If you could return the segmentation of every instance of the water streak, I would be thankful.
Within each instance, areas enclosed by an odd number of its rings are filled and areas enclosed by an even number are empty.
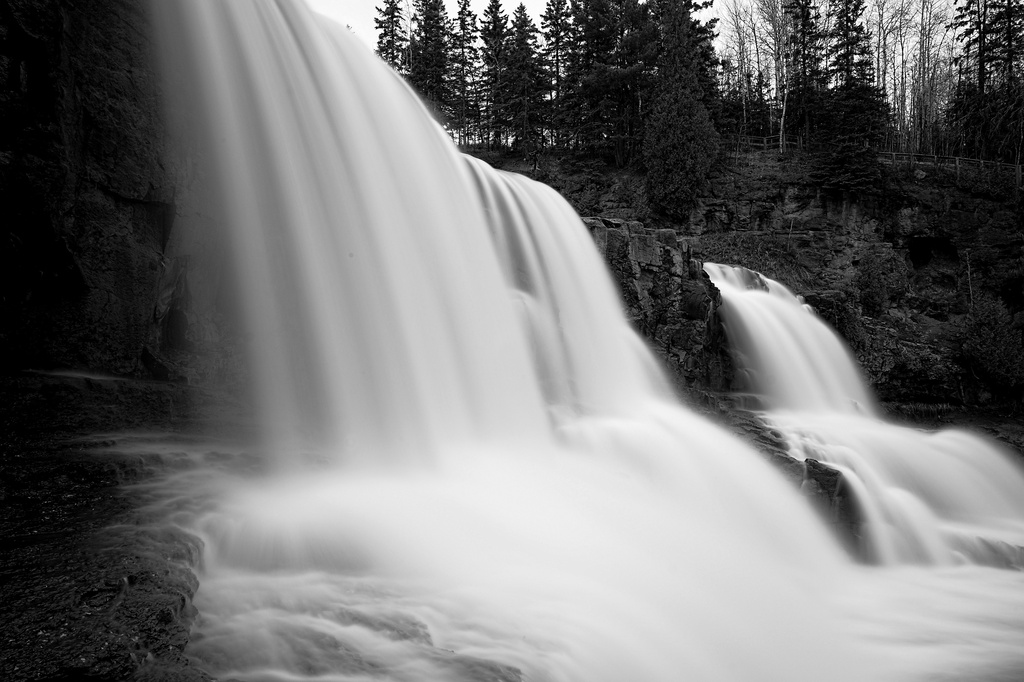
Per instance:
[[[894,425],[877,418],[874,402],[851,354],[839,337],[788,289],[774,281],[740,267],[706,264],[705,268],[723,294],[722,314],[742,372],[766,405],[771,423],[786,434],[794,458],[821,460],[841,470],[856,493],[863,522],[863,549],[871,559],[884,563],[917,562],[948,564],[967,561],[1024,567],[1024,472],[1018,459],[989,440],[957,429],[933,433]]]
[[[215,676],[248,680],[772,680],[906,680],[938,671],[902,641],[933,622],[925,606],[947,587],[941,579],[890,622],[874,608],[890,602],[889,584],[854,565],[800,495],[742,442],[675,403],[653,359],[622,316],[612,285],[584,227],[565,201],[543,185],[462,158],[405,85],[342,29],[312,15],[299,0],[160,0],[168,44],[192,57],[184,80],[201,106],[208,152],[215,160],[245,290],[274,475],[193,453],[202,464],[167,478],[155,506],[204,539],[198,621],[188,653]],[[992,652],[1021,631],[1005,614],[1022,612],[1023,592],[971,576],[967,585],[983,594],[1001,590],[971,636]],[[966,606],[950,605],[934,647],[966,631],[957,624]],[[850,594],[870,595],[873,609],[865,612]],[[951,669],[973,651],[942,659]],[[873,638],[884,626],[896,646]]]

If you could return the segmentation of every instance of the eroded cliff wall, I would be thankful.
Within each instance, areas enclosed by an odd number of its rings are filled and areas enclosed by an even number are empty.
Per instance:
[[[533,171],[506,159],[508,169],[528,171],[562,191],[582,214],[612,225],[635,236],[647,231],[661,248],[675,240],[688,259],[743,265],[781,281],[800,294],[849,342],[880,399],[895,406],[979,405],[1020,401],[1024,387],[1024,207],[1011,175],[921,166],[883,168],[884,183],[874,196],[828,196],[812,183],[812,158],[768,151],[732,154],[713,176],[705,195],[684,224],[666,222],[651,213],[644,198],[642,177],[632,171],[611,169],[600,161],[553,157]],[[609,248],[598,240],[621,287],[627,307],[636,324],[679,374],[677,357],[707,357],[692,353],[693,343],[664,332],[665,305],[675,311],[679,305],[655,283],[678,281],[679,267],[644,255],[650,251],[631,236],[629,248]],[[717,389],[696,374],[683,372],[689,384]],[[729,373],[711,368],[711,376],[721,378]]]

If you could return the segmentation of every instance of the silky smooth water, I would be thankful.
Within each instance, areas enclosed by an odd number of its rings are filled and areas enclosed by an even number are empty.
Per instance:
[[[579,218],[553,189],[461,156],[405,84],[339,27],[312,14],[297,0],[159,0],[156,11],[169,50],[168,73],[198,107],[201,149],[215,164],[218,210],[232,231],[250,328],[264,437],[257,456],[222,457],[198,445],[187,455],[195,464],[164,480],[153,494],[160,514],[204,539],[197,621],[188,653],[205,669],[224,679],[257,680],[888,680],[935,679],[964,669],[980,680],[1023,669],[1019,644],[1024,628],[1024,581],[1019,573],[980,568],[870,570],[853,563],[801,495],[742,442],[676,403],[656,362],[622,315],[611,281]]]
[[[1019,454],[1008,453],[992,441],[961,430],[926,431],[890,424],[878,418],[875,404],[848,348],[804,303],[783,285],[743,268],[706,263],[705,269],[723,293],[722,314],[740,371],[765,404],[770,422],[785,434],[793,457],[823,461],[842,471],[854,491],[863,520],[864,550],[872,559],[887,564],[909,562],[944,564],[975,562],[1024,568],[1024,475]]]

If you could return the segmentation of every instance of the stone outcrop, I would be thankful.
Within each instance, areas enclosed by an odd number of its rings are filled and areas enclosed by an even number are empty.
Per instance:
[[[533,175],[562,191],[582,215],[592,215],[591,226],[603,222],[618,233],[605,243],[598,240],[623,293],[630,316],[676,373],[697,386],[700,372],[680,372],[679,357],[698,358],[693,339],[682,336],[678,352],[664,322],[664,305],[649,304],[644,295],[660,296],[662,281],[682,281],[680,267],[663,262],[644,244],[655,243],[659,249],[674,243],[692,259],[747,266],[782,282],[801,295],[846,339],[878,397],[891,405],[946,404],[973,406],[1020,400],[1024,388],[1024,254],[1024,203],[994,187],[990,178],[946,173],[938,169],[888,168],[886,185],[874,197],[829,196],[814,187],[808,158],[771,152],[734,153],[708,184],[708,190],[684,224],[667,223],[650,212],[643,197],[641,177],[629,170],[602,168],[601,162],[551,158]],[[1000,339],[986,344],[994,327]],[[508,169],[531,171],[508,161]],[[712,367],[712,377],[724,375]],[[668,310],[680,309],[674,300]]]
[[[696,234],[707,259],[743,264],[787,284],[807,299],[850,344],[880,400],[893,403],[949,403],[975,405],[994,399],[1019,399],[1021,386],[984,371],[985,358],[973,357],[963,349],[983,311],[976,305],[980,296],[995,296],[1012,313],[1024,310],[1022,208],[1010,195],[986,192],[981,178],[957,177],[932,169],[914,174],[909,168],[888,169],[887,183],[876,196],[856,199],[824,195],[810,183],[804,159],[768,153],[737,155],[730,170],[712,182],[713,194],[702,203],[681,232]]]
[[[682,386],[710,390],[726,390],[731,382],[731,365],[728,359],[723,330],[716,313],[721,301],[719,292],[704,273],[689,241],[670,230],[649,230],[638,222],[605,218],[584,218],[583,222],[589,229],[599,250],[603,254],[620,291],[627,315]]]
[[[146,3],[131,0],[0,0],[0,197],[6,230],[0,243],[0,317],[0,354],[5,369],[76,369],[184,380],[190,377],[167,358],[195,341],[195,315],[189,294],[189,247],[175,228],[182,218],[180,197],[187,191],[187,170],[168,153]]]
[[[101,368],[118,372],[134,371],[146,339],[165,248],[173,221],[172,185],[161,166],[159,110],[155,107],[156,83],[147,56],[145,22],[139,2],[30,2],[0,1],[0,20],[7,38],[3,43],[2,141],[0,145],[0,196],[10,230],[3,258],[5,332],[1,340],[6,362],[16,366]]]

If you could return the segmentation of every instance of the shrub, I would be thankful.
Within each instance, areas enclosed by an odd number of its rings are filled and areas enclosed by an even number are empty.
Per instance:
[[[1024,337],[1020,328],[1013,324],[1013,319],[1005,305],[997,298],[986,293],[981,293],[975,297],[964,334],[963,353],[971,368],[978,377],[992,383],[999,392],[1017,392],[1024,386]]]

